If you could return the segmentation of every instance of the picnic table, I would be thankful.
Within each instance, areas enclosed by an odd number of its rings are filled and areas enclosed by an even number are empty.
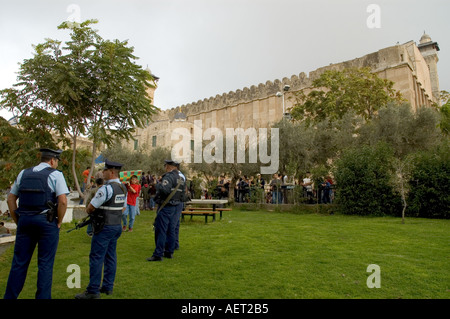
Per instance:
[[[215,216],[218,212],[220,215],[220,219],[222,219],[222,212],[232,210],[229,208],[225,208],[217,207],[217,205],[222,205],[228,203],[228,200],[224,199],[192,199],[186,203],[187,207],[182,213],[182,218],[184,221],[184,215],[190,215],[192,220],[193,215],[201,215],[205,216],[205,223],[207,223],[208,216],[212,216],[215,222]],[[190,205],[206,205],[210,207],[194,207]]]

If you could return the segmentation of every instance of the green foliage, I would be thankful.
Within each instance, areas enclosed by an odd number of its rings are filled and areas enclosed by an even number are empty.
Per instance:
[[[151,153],[149,154],[143,149],[132,151],[117,143],[102,152],[102,154],[105,158],[125,164],[122,168],[124,170],[142,170],[146,172],[150,171],[151,174],[160,175],[164,173],[164,159],[170,159],[171,154],[169,149],[160,147],[153,149]]]
[[[229,151],[226,147],[226,137],[222,135],[222,142],[218,141],[218,144],[222,143],[224,150],[221,157],[211,163],[206,163],[204,160],[200,163],[195,163],[194,152],[192,152],[191,159],[191,163],[186,165],[189,170],[190,171],[204,178],[208,183],[222,175],[227,175],[231,180],[232,185],[243,175],[254,176],[260,172],[260,168],[262,164],[257,159],[257,163],[249,163],[250,150],[248,146],[248,139],[246,142],[245,149],[243,150],[245,161],[244,163],[237,162],[238,145],[236,136],[234,136],[234,146],[233,155],[235,160],[229,164],[227,161],[227,153]],[[203,151],[211,146],[209,141],[202,141],[202,148]],[[270,135],[268,138],[268,149],[271,149],[270,142]],[[215,155],[215,149],[211,150],[211,155]]]
[[[353,112],[346,112],[341,119],[335,120],[328,118],[310,125],[305,122],[293,122],[281,121],[274,126],[280,128],[280,168],[295,168],[295,175],[300,177],[307,171],[312,171],[316,187],[323,177],[333,169],[337,185],[337,198],[343,211],[352,214],[369,215],[380,215],[387,214],[399,216],[406,208],[412,170],[415,164],[412,154],[421,151],[435,153],[435,146],[445,138],[437,126],[439,122],[439,113],[434,108],[420,108],[414,113],[408,104],[400,105],[389,103],[385,108],[381,109],[368,122]]]
[[[321,171],[330,169],[330,160],[335,159],[343,149],[355,144],[358,140],[353,137],[357,129],[361,124],[361,118],[351,112],[347,112],[342,119],[332,121],[328,119],[318,122],[314,126],[310,126],[303,122],[291,122],[283,120],[275,124],[273,127],[279,128],[280,140],[280,148],[279,146],[280,157],[279,162],[280,172],[285,172],[292,176],[300,177],[308,171],[314,170],[317,167],[321,167]],[[320,175],[328,175],[322,171]]]
[[[58,148],[46,124],[46,119],[49,114],[42,110],[34,109],[29,116],[22,116],[20,124],[20,128],[16,126],[12,126],[4,119],[0,117],[0,167],[1,171],[0,180],[0,189],[5,189],[11,185],[21,170],[30,167],[37,165],[40,161],[39,152],[39,148],[49,148],[56,149]],[[67,183],[71,188],[74,184],[74,179],[71,173],[71,168],[72,150],[66,150],[61,155],[61,159],[58,164],[58,170],[62,171],[65,177]],[[84,149],[78,149],[76,167],[80,178],[81,174],[80,168],[89,165],[87,157],[91,156],[91,152]]]
[[[370,68],[349,68],[342,71],[332,70],[324,71],[313,83],[312,90],[306,95],[304,91],[300,91],[296,96],[297,101],[291,112],[292,116],[298,120],[305,120],[307,124],[320,122],[328,118],[333,121],[337,119],[341,119],[347,111],[352,111],[367,120],[371,119],[378,110],[385,106],[390,102],[401,102],[402,98],[400,94],[393,89],[394,82],[380,78],[375,74],[371,72]]]
[[[443,134],[447,136],[450,134],[450,97],[449,99],[445,104],[440,107],[440,111],[441,119],[439,125],[440,128]]]
[[[415,159],[415,165],[411,173],[409,202],[408,214],[412,216],[435,218],[450,218],[450,195],[448,190],[450,183],[450,145],[448,139],[441,144],[437,146],[430,152],[420,152]]]
[[[17,176],[22,169],[37,165],[40,161],[39,154],[39,148],[44,147],[56,148],[55,142],[46,128],[37,123],[35,118],[31,117],[25,117],[23,123],[28,124],[21,129],[16,126],[11,126],[7,121],[0,117],[0,167],[1,171],[0,178],[0,189],[4,189],[11,186]]]
[[[189,186],[189,188],[192,188],[194,192],[194,194],[193,198],[197,198],[195,199],[201,198],[202,194],[202,189],[201,185],[202,183],[202,179],[197,176],[194,176],[192,179],[188,180]],[[192,185],[190,184],[191,182],[192,184]]]
[[[97,20],[88,20],[78,24],[63,22],[57,29],[70,31],[70,40],[63,45],[61,41],[48,39],[43,43],[34,46],[34,57],[25,60],[20,65],[17,81],[13,88],[0,91],[0,107],[9,109],[18,115],[21,127],[26,126],[26,120],[33,114],[40,111],[47,130],[54,129],[61,136],[69,136],[74,150],[76,149],[76,138],[82,135],[90,137],[94,144],[92,158],[92,163],[96,156],[95,151],[100,142],[110,146],[118,138],[130,139],[136,127],[144,127],[156,111],[146,90],[154,86],[151,74],[135,63],[134,48],[128,46],[127,41],[103,40],[91,26]],[[72,170],[77,187],[76,158],[72,157]],[[66,139],[66,144],[71,142]]]
[[[400,106],[393,104],[389,104],[386,108],[379,110],[378,114],[372,119],[372,121],[361,126],[359,130],[358,144],[363,144],[374,145],[381,141],[390,145],[393,149],[395,157],[403,158],[409,154],[421,150],[426,150],[432,148],[442,137],[441,133],[437,126],[439,122],[439,114],[435,109],[429,108],[420,108],[414,113],[409,104],[404,104]]]
[[[58,168],[57,169],[62,171],[64,175],[67,184],[73,191],[75,188],[75,179],[72,173],[72,162],[73,150],[67,148],[61,155],[61,159],[58,164]],[[86,148],[78,148],[76,151],[76,157],[75,168],[76,174],[78,181],[83,179],[82,173],[85,169],[87,167],[91,165],[91,159],[92,155],[91,151]]]
[[[399,211],[400,199],[394,192],[390,182],[392,168],[393,153],[392,149],[385,143],[379,143],[374,146],[364,146],[356,148],[351,148],[344,151],[341,157],[337,162],[334,174],[337,186],[337,198],[343,213],[348,214],[381,216],[386,215],[397,215]]]

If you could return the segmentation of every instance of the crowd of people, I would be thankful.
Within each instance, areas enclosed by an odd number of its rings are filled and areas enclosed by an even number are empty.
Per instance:
[[[297,192],[296,196],[302,198],[307,203],[312,204],[316,203],[329,204],[333,201],[334,197],[333,191],[334,185],[332,178],[328,176],[320,180],[317,186],[309,171],[302,179],[295,179],[284,174],[275,173],[268,182],[259,174],[253,176],[243,175],[236,180],[235,184],[231,186],[232,180],[223,175],[218,177],[217,184],[214,189],[210,190],[204,185],[202,187],[202,196],[205,198],[233,198],[235,202],[239,203],[254,202],[272,204],[289,204],[293,202],[292,197],[294,196],[293,191]],[[300,189],[300,194],[297,193]]]
[[[200,186],[201,190],[200,198],[232,199],[237,203],[243,203],[254,202],[270,204],[292,204],[294,196],[306,203],[311,204],[330,204],[334,199],[334,183],[330,175],[319,179],[313,179],[312,174],[308,171],[304,176],[298,179],[286,174],[276,173],[272,175],[271,179],[266,181],[260,173],[255,176],[241,175],[232,186],[232,180],[225,175],[221,175],[212,183],[214,187],[208,187],[206,180],[203,180]],[[131,226],[127,231],[132,231],[134,215],[140,215],[140,208],[147,210],[155,210],[155,204],[156,184],[161,183],[161,176],[152,175],[150,171],[144,172],[138,180],[137,176],[132,177],[131,185],[127,182],[128,193],[130,198],[136,198],[136,203],[131,203],[125,215],[129,216]],[[193,181],[187,181],[190,195],[191,198],[195,198],[195,193]],[[137,188],[140,184],[140,190],[137,195],[131,191],[130,187]],[[82,174],[87,177],[89,168]],[[95,187],[95,183],[92,182],[90,187]],[[124,221],[124,231],[126,231],[126,224]],[[138,205],[140,200],[142,200],[142,204]]]

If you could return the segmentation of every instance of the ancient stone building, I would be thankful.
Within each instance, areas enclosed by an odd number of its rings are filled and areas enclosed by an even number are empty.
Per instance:
[[[320,76],[324,71],[332,69],[339,70],[352,67],[368,67],[381,78],[385,78],[394,82],[394,89],[398,90],[416,111],[419,107],[429,107],[433,103],[439,103],[439,82],[437,68],[439,46],[425,33],[421,38],[418,45],[413,41],[388,47],[352,60],[323,67],[309,73],[309,77],[304,73],[279,80],[269,81],[241,89],[233,92],[225,93],[163,111],[156,115],[146,128],[136,130],[135,141],[123,142],[130,149],[136,149],[142,147],[149,151],[156,147],[161,146],[170,148],[179,141],[171,139],[172,133],[176,128],[186,128],[193,134],[194,121],[201,120],[203,130],[213,127],[217,128],[225,132],[226,128],[268,128],[282,118],[284,113],[288,113],[293,103],[291,99],[293,92],[306,89],[312,86],[312,81]],[[153,96],[154,90],[149,94]]]

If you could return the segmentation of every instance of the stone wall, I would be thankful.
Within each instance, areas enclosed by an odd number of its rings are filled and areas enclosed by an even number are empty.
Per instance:
[[[171,141],[171,131],[177,127],[183,127],[192,128],[195,120],[202,120],[203,128],[216,127],[222,130],[229,128],[268,127],[283,118],[283,107],[282,98],[275,96],[286,85],[290,85],[290,91],[285,94],[285,104],[286,112],[293,104],[292,96],[295,92],[309,88],[314,80],[327,70],[341,70],[353,67],[359,68],[368,67],[379,76],[394,81],[394,89],[398,90],[411,105],[414,110],[422,106],[430,106],[434,101],[430,76],[427,64],[413,40],[404,44],[388,47],[355,59],[322,67],[310,72],[308,76],[304,73],[279,80],[269,81],[234,91],[186,104],[161,112],[153,117],[153,121],[147,128],[137,130],[135,138],[139,141],[139,145],[151,150],[152,138],[156,136],[158,146],[170,147],[178,141]],[[187,117],[184,121],[175,121],[175,115],[181,112]],[[130,148],[134,148],[134,142],[123,142]]]

